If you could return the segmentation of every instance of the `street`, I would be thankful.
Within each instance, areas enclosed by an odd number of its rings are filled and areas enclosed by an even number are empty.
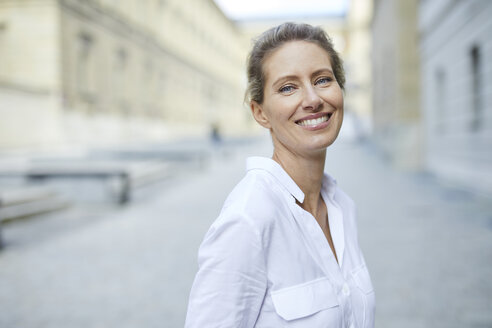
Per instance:
[[[95,206],[88,208],[75,208],[34,218],[12,222],[3,226],[3,236],[6,246],[0,253],[0,327],[51,327],[183,327],[189,291],[197,269],[196,254],[204,234],[217,215],[226,196],[244,174],[245,158],[252,155],[270,156],[271,150],[269,140],[260,143],[232,148],[216,153],[205,168],[181,172],[167,181],[150,187],[135,196],[135,201],[125,207]],[[448,186],[424,173],[405,173],[394,170],[381,158],[371,144],[339,141],[328,150],[326,171],[337,179],[339,186],[354,199],[358,207],[359,238],[376,292],[377,305],[376,328],[460,327],[492,327],[492,204],[483,198]]]

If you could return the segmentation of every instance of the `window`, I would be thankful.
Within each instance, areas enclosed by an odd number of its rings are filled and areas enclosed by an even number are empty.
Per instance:
[[[120,112],[126,113],[127,109],[125,90],[126,74],[128,63],[128,54],[124,47],[116,49],[115,53],[113,71],[113,84],[112,82],[114,100],[116,104],[119,108]]]
[[[94,43],[93,39],[90,34],[84,33],[80,33],[78,38],[77,61],[76,63],[77,67],[77,84],[79,93],[82,98],[87,101],[92,102],[94,95],[94,83],[92,74],[93,72],[92,62],[94,57],[93,52]]]
[[[436,89],[436,107],[437,111],[436,116],[436,127],[438,132],[441,133],[445,132],[446,128],[447,113],[446,108],[446,97],[447,99],[446,91],[446,87],[447,83],[446,72],[442,68],[438,68],[435,73]]]
[[[484,90],[483,89],[482,73],[483,67],[483,62],[480,49],[478,46],[472,46],[470,53],[472,76],[472,109],[471,130],[476,131],[480,130],[482,123],[483,101]]]

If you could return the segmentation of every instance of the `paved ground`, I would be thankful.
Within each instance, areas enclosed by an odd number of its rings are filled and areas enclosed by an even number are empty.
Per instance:
[[[75,327],[183,327],[189,289],[196,270],[196,252],[204,233],[217,214],[226,195],[243,174],[245,157],[253,154],[268,155],[270,146],[263,144],[238,149],[226,156],[217,156],[205,170],[182,172],[171,180],[140,192],[132,205],[122,208],[108,206],[78,207],[66,212],[12,223],[5,226],[3,232],[7,246],[0,254],[0,327]],[[366,145],[339,143],[328,154],[327,170],[339,180],[339,185],[355,199],[359,209],[359,230],[361,242],[377,293],[377,327],[477,327],[492,327],[492,205],[472,195],[447,188],[425,175],[399,173],[392,170]]]
[[[390,169],[368,148],[340,147],[328,156],[328,170],[338,177],[339,185],[355,199],[359,209],[359,233],[362,246],[376,290],[377,306],[376,326],[382,328],[457,327],[492,328],[492,202],[442,185],[428,176],[421,174],[403,174]]]

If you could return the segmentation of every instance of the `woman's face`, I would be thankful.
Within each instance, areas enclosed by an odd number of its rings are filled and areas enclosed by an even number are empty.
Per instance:
[[[283,45],[267,56],[262,66],[265,75],[264,98],[263,103],[259,104],[253,101],[251,107],[255,119],[263,126],[271,131],[275,152],[282,152],[287,151],[295,155],[308,155],[323,151],[334,142],[340,130],[343,118],[343,93],[335,78],[328,53],[322,48],[314,43],[303,41],[292,41]]]

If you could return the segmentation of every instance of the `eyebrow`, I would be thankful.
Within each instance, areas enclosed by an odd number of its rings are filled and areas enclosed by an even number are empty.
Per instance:
[[[296,75],[287,75],[279,78],[272,83],[272,86],[275,86],[281,82],[285,80],[298,79],[298,76]],[[330,74],[334,75],[333,70],[327,67],[326,68],[322,68],[317,70],[311,74],[311,76],[315,76],[325,72],[329,72]]]
[[[327,67],[326,68],[322,68],[313,72],[312,76],[318,75],[325,72],[329,72],[330,74],[334,75],[333,70]]]
[[[285,80],[299,79],[298,78],[296,75],[286,75],[288,76],[283,76],[279,78],[275,81],[274,82],[273,84],[272,82],[272,86],[274,86]]]

